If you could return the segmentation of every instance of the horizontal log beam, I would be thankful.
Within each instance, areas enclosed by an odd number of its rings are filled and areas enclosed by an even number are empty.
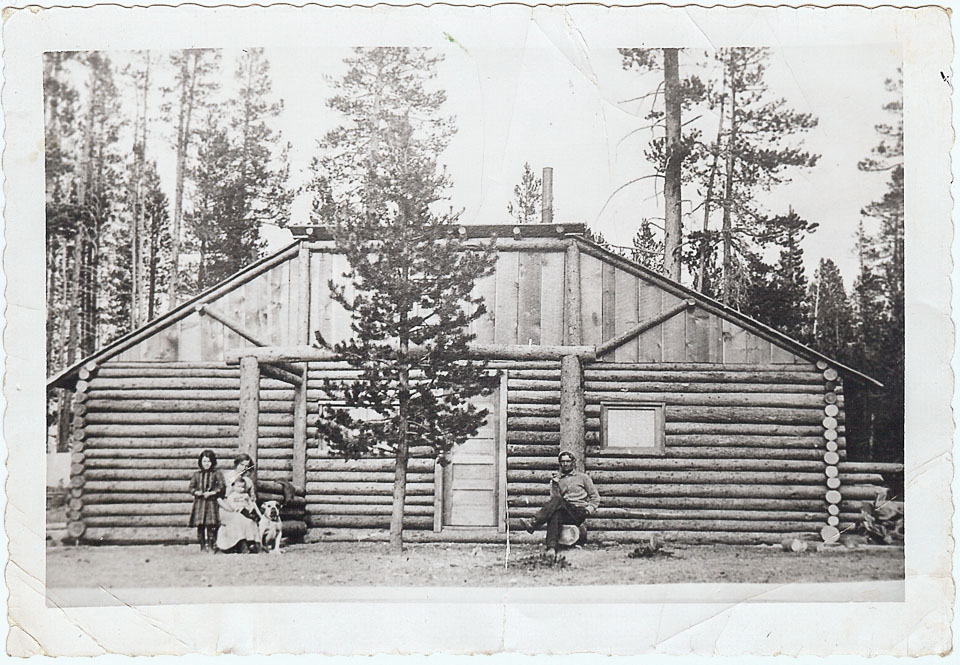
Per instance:
[[[393,487],[393,482],[381,482],[347,481],[335,482],[331,481],[321,482],[314,482],[307,478],[307,496],[314,497],[321,495],[351,495],[355,494],[370,495],[392,495]],[[407,483],[407,492],[411,495],[434,495],[434,482],[425,482],[423,483]]]
[[[815,460],[822,463],[824,451],[822,445],[820,449],[747,447],[698,447],[674,446],[668,442],[663,454],[665,458],[710,460],[717,459],[731,459],[754,460],[758,459],[781,460]],[[559,445],[539,443],[509,443],[512,440],[508,437],[508,456],[538,456],[546,458],[555,464],[559,449]],[[613,449],[604,449],[588,446],[586,455],[587,459],[622,458],[626,455]]]
[[[756,511],[816,512],[823,518],[823,499],[790,499],[734,497],[646,497],[602,496],[601,507],[606,508],[664,509],[701,510]],[[539,506],[534,497],[527,495],[511,496],[509,504],[511,508],[534,509]]]
[[[718,392],[714,393],[700,392],[644,392],[620,389],[607,391],[586,390],[585,396],[587,400],[598,403],[609,402],[663,402],[669,406],[723,406],[746,407],[750,406],[767,407],[801,407],[815,409],[820,414],[824,413],[822,395],[816,394],[778,394]],[[559,391],[529,390],[508,390],[508,400],[513,403],[559,403]]]
[[[584,386],[586,390],[597,391],[626,391],[654,393],[722,393],[726,394],[749,393],[765,393],[784,395],[800,394],[807,395],[817,395],[822,401],[823,393],[819,386],[808,384],[785,383],[703,382],[677,381],[673,382],[661,381],[625,381],[617,379],[609,380],[586,380]],[[559,380],[515,378],[515,374],[511,373],[508,385],[509,390],[538,390],[555,392],[559,390]]]
[[[471,344],[468,348],[467,357],[506,360],[557,360],[568,355],[573,355],[588,359],[595,358],[595,346],[581,346],[543,345],[539,346],[482,344]],[[266,347],[232,350],[225,353],[225,359],[228,364],[237,364],[242,356],[254,357],[263,362],[296,361],[313,361],[334,360],[338,358],[332,351],[309,346],[296,346],[292,347]],[[416,354],[425,352],[422,348],[412,347],[410,352]]]
[[[724,484],[704,480],[700,483],[670,483],[665,481],[653,484],[619,483],[605,483],[600,490],[601,498],[613,496],[634,497],[732,497],[757,498],[814,499],[823,500],[824,492],[823,484],[815,485],[784,485],[772,483],[748,482]],[[535,495],[539,497],[547,497],[548,487],[544,480],[539,479],[535,482],[509,482],[508,492],[512,495]]]
[[[87,417],[88,425],[107,424],[130,425],[136,424],[159,425],[232,425],[238,423],[239,415],[235,412],[226,411],[220,412],[174,412],[166,413],[134,412],[90,412]],[[258,420],[259,424],[270,426],[293,426],[293,414],[283,413],[260,413]]]
[[[164,418],[166,414],[180,412],[229,413],[236,415],[239,406],[239,399],[201,400],[155,398],[147,400],[113,399],[98,399],[87,401],[89,407],[87,412],[129,412],[157,414],[158,419]],[[293,403],[288,400],[266,400],[261,398],[261,413],[272,413],[293,414]]]
[[[848,472],[857,472],[883,474],[884,473],[904,473],[904,465],[900,463],[866,462],[841,462],[838,467],[841,473]]]
[[[762,521],[813,522],[822,525],[825,521],[825,516],[822,510],[808,511],[798,511],[776,510],[771,511],[753,510],[728,510],[703,508],[695,509],[640,508],[612,507],[601,505],[597,512],[589,518],[588,527],[594,525],[597,519],[636,520],[642,525],[647,520],[706,520],[748,522]],[[511,517],[530,517],[538,510],[535,506],[512,509]]]
[[[86,426],[85,431],[87,436],[92,437],[111,436],[121,438],[181,437],[192,436],[200,438],[215,438],[238,437],[238,425],[211,425],[191,424],[169,425],[137,424],[96,424]],[[292,436],[292,427],[268,426],[260,425],[259,430],[259,437]]]
[[[98,436],[87,438],[87,451],[95,453],[101,448],[122,450],[124,454],[133,454],[127,452],[128,449],[145,451],[142,456],[148,456],[147,451],[152,452],[154,456],[169,456],[168,453],[196,458],[202,450],[209,448],[214,450],[219,458],[221,450],[236,451],[237,442],[235,437],[206,437],[199,441],[193,437],[180,438],[172,437],[149,438]],[[268,437],[260,436],[258,447],[272,449],[292,449],[292,437]]]
[[[821,478],[825,465],[823,461],[814,461],[771,459],[700,459],[661,457],[592,457],[588,455],[586,461],[586,469],[589,474],[626,470],[701,471],[765,471],[782,472],[786,477],[797,471],[815,473]],[[556,470],[556,459],[537,457],[507,457],[507,470],[529,470],[552,471]]]
[[[823,378],[818,372],[781,369],[774,371],[758,371],[755,366],[750,370],[732,370],[726,365],[714,365],[712,369],[681,369],[680,365],[665,364],[660,366],[640,365],[620,369],[610,368],[608,363],[589,365],[584,372],[585,380],[595,381],[612,380],[639,381],[699,382],[704,383],[716,382],[731,383],[797,384],[816,385],[819,391],[823,391]]]
[[[809,473],[795,471],[787,472],[752,472],[676,471],[658,470],[640,471],[597,471],[589,473],[602,496],[605,484],[665,484],[684,483],[699,484],[706,483],[729,484],[744,484],[749,483],[790,486],[795,485],[825,485],[823,472]],[[507,470],[507,483],[517,483],[548,482],[551,474],[543,471]]]

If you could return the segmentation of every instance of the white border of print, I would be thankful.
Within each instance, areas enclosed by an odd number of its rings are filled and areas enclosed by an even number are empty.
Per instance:
[[[949,651],[953,601],[951,480],[953,332],[950,319],[951,225],[950,172],[952,47],[948,14],[940,9],[786,8],[607,8],[586,5],[564,8],[505,6],[489,9],[438,7],[348,9],[202,7],[194,6],[124,9],[117,6],[6,11],[4,27],[5,196],[6,362],[4,437],[8,448],[6,525],[11,563],[6,569],[11,627],[6,648],[14,655],[245,653],[567,653],[709,655],[927,655]],[[705,601],[679,604],[612,602],[595,590],[546,589],[521,603],[514,595],[482,593],[455,604],[442,597],[428,603],[422,594],[387,589],[378,603],[344,589],[342,603],[230,603],[62,608],[46,606],[44,583],[44,508],[40,480],[44,475],[44,361],[41,343],[44,327],[43,123],[41,93],[41,53],[48,50],[149,49],[200,46],[390,43],[422,43],[426,34],[472,34],[492,47],[518,34],[504,25],[543,31],[576,66],[584,43],[629,43],[637,34],[654,35],[668,45],[900,43],[903,48],[906,150],[907,372],[906,478],[910,527],[904,602],[836,603],[745,602],[739,596],[708,602],[725,585],[697,585]]]

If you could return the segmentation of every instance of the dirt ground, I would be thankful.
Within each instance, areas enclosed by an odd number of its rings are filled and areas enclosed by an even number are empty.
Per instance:
[[[763,583],[898,580],[904,578],[904,553],[902,547],[859,549],[834,548],[826,552],[787,553],[776,547],[724,546],[667,546],[657,554],[633,559],[634,546],[587,545],[582,549],[566,550],[560,563],[550,563],[541,556],[539,546],[514,545],[506,568],[504,545],[419,544],[408,545],[402,555],[392,554],[383,543],[326,543],[288,546],[282,554],[202,554],[197,546],[50,546],[47,550],[47,585],[51,587],[94,587],[115,588],[253,585],[440,586],[490,586],[494,587],[719,582]]]

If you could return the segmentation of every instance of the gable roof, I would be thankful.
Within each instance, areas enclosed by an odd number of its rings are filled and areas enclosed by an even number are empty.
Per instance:
[[[585,237],[586,226],[581,223],[560,224],[496,225],[462,225],[459,233],[470,238],[509,237],[571,239],[578,244],[581,250],[601,260],[615,265],[683,299],[692,299],[703,309],[728,320],[756,335],[811,361],[824,361],[848,377],[882,389],[883,384],[869,376],[830,357],[759,321],[616,253]],[[332,240],[330,229],[325,227],[290,227],[296,240],[282,249],[249,265],[225,280],[139,328],[116,339],[106,346],[48,378],[47,388],[70,385],[82,367],[91,362],[98,363],[123,351],[169,325],[191,314],[198,305],[214,299],[229,291],[236,285],[296,255],[303,242]]]
[[[884,387],[881,382],[820,352],[769,326],[695,290],[660,274],[635,261],[624,257],[608,249],[589,239],[580,237],[576,239],[581,248],[603,260],[617,264],[678,297],[692,299],[702,308],[735,323],[752,333],[813,361],[822,361],[849,376],[879,388]]]
[[[96,363],[120,353],[154,333],[194,312],[195,307],[230,291],[235,284],[241,283],[261,272],[268,270],[278,264],[296,255],[302,240],[297,240],[274,253],[258,260],[203,292],[173,309],[138,328],[114,340],[92,354],[65,368],[47,380],[47,388],[62,387],[71,384],[82,367],[91,362]]]

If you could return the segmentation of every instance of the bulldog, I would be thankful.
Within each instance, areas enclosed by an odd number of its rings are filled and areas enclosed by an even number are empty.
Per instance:
[[[282,536],[282,523],[280,515],[280,502],[271,500],[263,503],[261,507],[261,516],[258,523],[259,529],[259,538],[261,551],[265,551],[269,549],[274,553],[280,553],[280,548]]]

